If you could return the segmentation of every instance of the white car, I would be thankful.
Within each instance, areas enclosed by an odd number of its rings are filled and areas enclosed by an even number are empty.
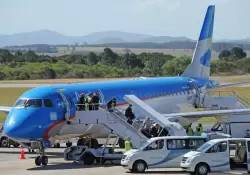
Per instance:
[[[194,151],[190,151],[183,156],[180,164],[182,169],[191,173],[192,174],[202,175],[206,175],[210,172],[220,172],[246,170],[249,174],[250,170],[250,138],[225,138],[223,139],[217,139],[211,140],[207,142]]]
[[[196,136],[168,136],[166,137],[158,137],[152,138],[142,143],[137,149],[133,149],[126,152],[124,154],[121,161],[121,165],[126,169],[128,169],[133,172],[142,173],[147,169],[154,168],[180,168],[180,164],[182,156],[183,155],[191,150],[195,149],[206,142],[206,137]]]

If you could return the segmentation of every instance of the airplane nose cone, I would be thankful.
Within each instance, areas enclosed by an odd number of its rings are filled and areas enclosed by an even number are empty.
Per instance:
[[[29,133],[31,128],[24,127],[22,126],[25,120],[26,121],[28,118],[28,116],[23,113],[21,113],[18,109],[10,112],[6,119],[4,126],[4,131],[7,136],[13,139],[19,139],[23,138],[28,137]]]

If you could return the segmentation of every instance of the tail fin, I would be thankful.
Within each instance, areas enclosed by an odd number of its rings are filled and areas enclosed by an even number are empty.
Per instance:
[[[196,45],[191,64],[190,64],[181,76],[199,78],[209,78],[210,74],[211,51],[212,49],[212,41],[213,29],[214,21],[215,7],[216,6],[212,5],[208,7],[199,38]]]

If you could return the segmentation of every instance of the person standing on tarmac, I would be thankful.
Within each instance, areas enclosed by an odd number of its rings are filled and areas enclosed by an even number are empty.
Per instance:
[[[127,137],[125,140],[125,151],[128,151],[132,149],[131,146],[130,137]]]
[[[199,136],[201,136],[203,132],[203,128],[201,123],[200,122],[196,128],[196,132],[197,131]]]
[[[191,123],[186,130],[186,134],[189,136],[194,136],[194,132],[191,126],[193,125]]]

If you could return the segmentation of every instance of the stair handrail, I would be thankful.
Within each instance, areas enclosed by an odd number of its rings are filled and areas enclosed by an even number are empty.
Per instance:
[[[140,131],[135,129],[133,126],[133,125],[136,121],[135,119],[132,124],[132,125],[128,123],[126,122],[128,121],[123,120],[119,115],[114,112],[111,112],[107,110],[107,112],[108,112],[115,117],[122,121],[125,125],[133,130],[137,133],[140,132],[141,134],[139,135],[143,135]],[[113,109],[121,113],[122,114],[119,110],[115,109]],[[125,116],[124,113],[123,115]]]
[[[237,94],[236,96],[237,96],[238,101],[242,103],[244,105],[248,105],[245,107],[250,107],[250,103],[246,98],[241,96]]]

